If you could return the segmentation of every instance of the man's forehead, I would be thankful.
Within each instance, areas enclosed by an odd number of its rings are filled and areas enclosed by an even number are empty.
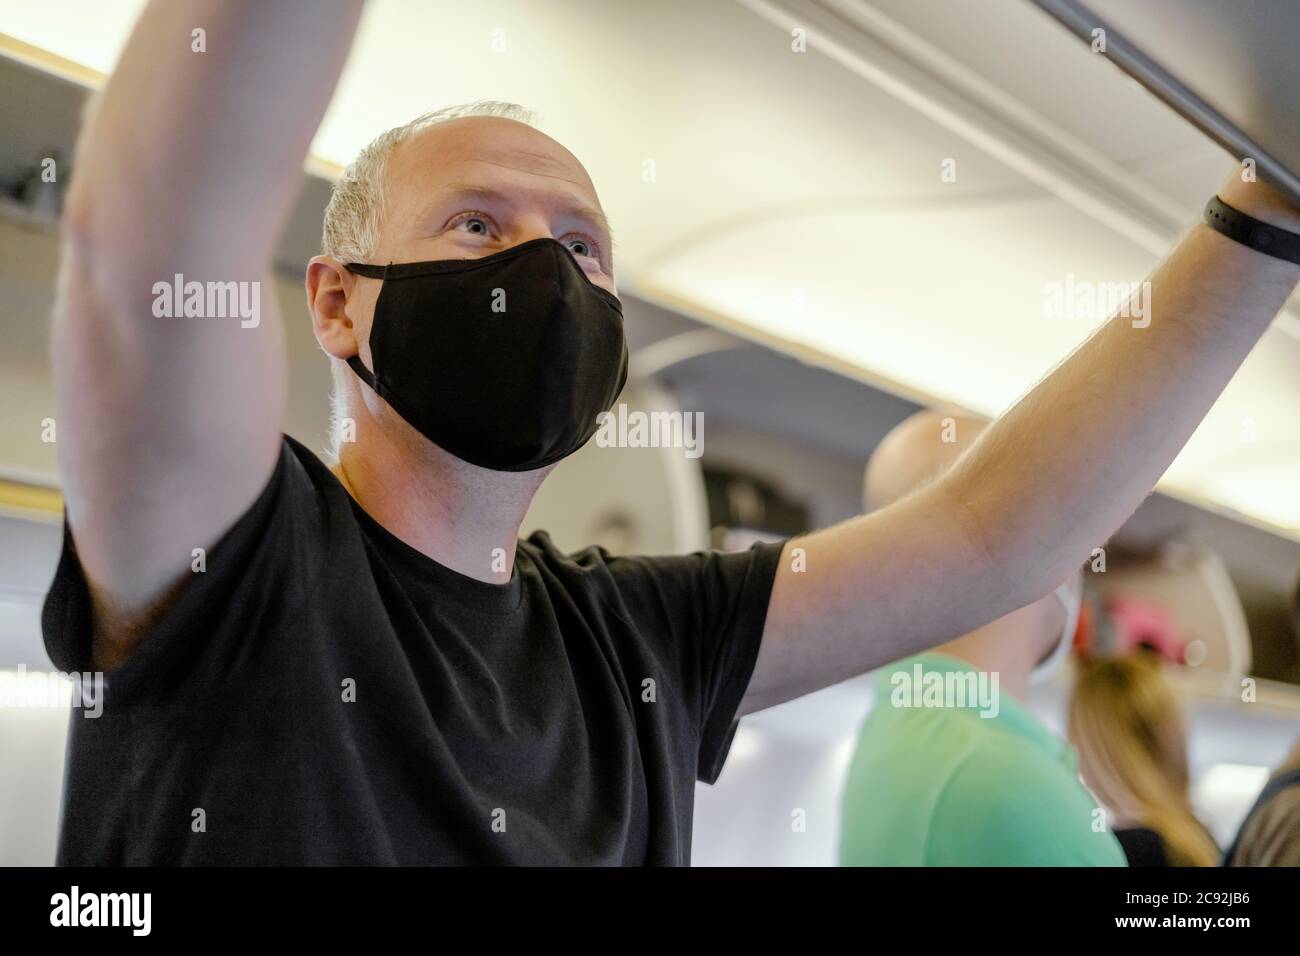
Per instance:
[[[467,117],[434,126],[402,144],[390,159],[388,171],[393,189],[409,189],[427,198],[434,190],[444,191],[471,183],[487,188],[505,189],[512,183],[553,191],[577,198],[599,208],[594,186],[581,163],[569,151],[539,131],[516,121],[493,117]]]

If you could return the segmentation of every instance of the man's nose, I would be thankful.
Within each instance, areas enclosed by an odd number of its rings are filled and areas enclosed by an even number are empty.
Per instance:
[[[515,243],[519,244],[541,238],[557,238],[553,233],[550,225],[543,216],[522,216],[517,222],[515,233]]]

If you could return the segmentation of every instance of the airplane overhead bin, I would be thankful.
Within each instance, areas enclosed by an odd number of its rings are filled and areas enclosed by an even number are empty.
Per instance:
[[[1263,177],[1300,202],[1300,112],[1295,109],[1295,90],[1300,87],[1300,5],[1270,0],[1107,0],[1033,0],[1038,5],[1242,161],[1251,160]]]

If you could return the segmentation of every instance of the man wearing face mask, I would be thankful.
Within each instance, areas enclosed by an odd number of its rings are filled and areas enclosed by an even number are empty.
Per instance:
[[[544,534],[517,540],[526,508],[554,464],[585,441],[622,386],[627,360],[608,228],[590,177],[572,153],[500,105],[427,118],[379,137],[342,176],[326,214],[323,249],[306,270],[314,334],[335,369],[342,442],[333,468],[280,432],[287,392],[281,324],[267,295],[260,321],[153,316],[154,284],[262,281],[361,11],[357,0],[197,0],[149,4],[84,128],[65,207],[63,273],[52,333],[66,521],[64,553],[44,611],[46,646],[61,669],[106,671],[102,717],[71,722],[59,860],[65,863],[688,863],[695,780],[716,780],[739,718],[971,631],[1048,594],[1141,502],[1300,279],[1300,266],[1198,225],[1154,275],[1148,324],[1113,319],[987,432],[944,477],[889,507],[800,539],[798,562],[782,544],[737,553],[618,559],[594,548],[564,556]],[[1262,185],[1231,181],[1220,195],[1242,213],[1298,230],[1300,215]],[[191,51],[193,25],[205,26],[208,52]]]
[[[1122,848],[1107,828],[1097,829],[1098,808],[1079,780],[1075,752],[1022,706],[1028,685],[1050,678],[1066,661],[1078,620],[1081,580],[1076,571],[1050,595],[928,652],[890,664],[876,673],[876,700],[859,733],[843,796],[840,858],[841,865],[952,866],[1126,865]],[[885,507],[937,480],[982,432],[986,423],[966,417],[921,411],[889,432],[870,459],[864,484],[864,506],[868,511]]]

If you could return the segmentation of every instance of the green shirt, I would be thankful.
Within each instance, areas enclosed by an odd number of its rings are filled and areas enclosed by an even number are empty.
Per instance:
[[[1083,865],[1125,866],[1121,845],[1104,826],[1104,816],[1078,778],[1075,753],[1007,693],[996,694],[989,674],[980,675],[971,665],[946,655],[926,653],[883,668],[876,676],[877,700],[861,728],[844,791],[840,865],[1015,866]],[[946,681],[950,690],[946,698],[925,695]],[[972,692],[982,676],[984,695]],[[968,689],[963,700],[954,690],[958,685]]]

